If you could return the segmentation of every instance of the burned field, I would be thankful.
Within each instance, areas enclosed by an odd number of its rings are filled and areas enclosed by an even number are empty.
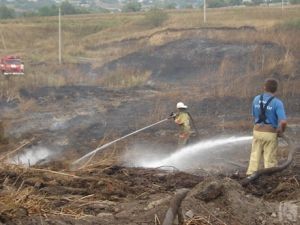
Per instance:
[[[1,118],[5,125],[6,142],[1,143],[0,190],[0,224],[130,224],[135,225],[162,224],[169,208],[176,200],[178,193],[185,193],[181,206],[185,225],[228,224],[297,224],[300,215],[299,208],[300,191],[299,156],[299,93],[296,87],[299,82],[299,63],[291,71],[281,69],[282,60],[287,58],[286,49],[278,43],[259,42],[249,43],[224,41],[220,38],[211,38],[211,32],[222,32],[207,29],[201,30],[196,29],[191,31],[177,31],[179,39],[167,41],[168,32],[163,33],[162,44],[152,46],[143,38],[131,42],[140,45],[145,44],[144,48],[100,65],[82,62],[68,67],[75,69],[70,74],[80,71],[94,82],[80,84],[64,85],[57,87],[47,86],[30,89],[20,88],[18,98],[0,103]],[[268,76],[276,77],[283,84],[278,95],[286,102],[287,112],[291,119],[291,126],[286,132],[297,148],[294,161],[286,170],[267,176],[262,176],[245,187],[241,185],[249,159],[250,141],[239,143],[225,141],[231,137],[250,137],[252,128],[249,112],[252,96],[261,90],[260,83]],[[187,104],[200,134],[191,141],[201,153],[194,153],[189,157],[179,159],[184,162],[184,167],[168,164],[147,167],[137,161],[163,160],[178,153],[176,148],[177,132],[174,122],[170,120],[129,137],[90,157],[79,165],[72,164],[75,160],[103,145],[146,126],[166,118],[174,109],[179,100]],[[280,143],[280,164],[286,160],[290,146]],[[230,30],[224,32],[256,34],[256,29]],[[103,46],[110,49],[127,44],[123,41]],[[203,145],[220,141],[217,147],[205,149]]]
[[[125,224],[158,224],[162,222],[177,189],[184,188],[189,190],[188,196],[183,200],[182,205],[187,224],[282,224],[282,217],[288,221],[296,220],[295,216],[286,218],[278,208],[285,203],[294,205],[299,197],[299,167],[292,168],[282,173],[268,177],[264,177],[244,189],[239,183],[239,178],[205,174],[193,175],[177,171],[169,171],[158,169],[131,168],[118,166],[96,166],[75,172],[63,170],[56,171],[57,166],[47,166],[24,168],[8,166],[1,170],[1,214],[0,219],[3,224]]]
[[[15,171],[15,173],[7,174],[3,171],[2,175],[6,177],[3,188],[7,187],[16,182],[16,185],[24,185],[25,188],[16,197],[19,205],[10,205],[10,202],[5,202],[12,207],[1,214],[1,222],[8,224],[17,224],[20,220],[26,224],[40,224],[41,218],[47,224],[52,224],[57,222],[64,223],[80,224],[84,223],[89,224],[93,224],[96,222],[102,224],[127,224],[150,223],[153,221],[152,213],[163,214],[156,207],[162,203],[166,207],[169,199],[170,199],[174,190],[179,187],[183,187],[190,188],[197,184],[203,178],[179,172],[173,173],[161,171],[149,170],[134,168],[126,168],[118,166],[100,166],[75,173],[73,175],[64,173],[49,173],[45,170],[36,168],[30,171]],[[39,213],[35,216],[27,218],[28,214],[33,214]],[[43,214],[51,216],[48,219],[44,218]],[[19,172],[24,175],[19,176]]]

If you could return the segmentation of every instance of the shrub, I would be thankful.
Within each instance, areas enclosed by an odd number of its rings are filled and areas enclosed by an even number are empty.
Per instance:
[[[122,11],[127,12],[136,12],[140,11],[142,6],[141,3],[140,3],[136,1],[132,1],[124,5],[123,9],[122,10]]]
[[[155,9],[157,8],[153,9],[152,9],[145,14],[144,23],[142,24],[152,27],[157,27],[162,25],[168,18],[168,14],[164,11],[160,9]]]

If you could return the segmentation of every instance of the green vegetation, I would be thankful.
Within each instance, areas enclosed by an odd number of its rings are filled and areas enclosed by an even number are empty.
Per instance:
[[[88,13],[88,10],[75,8],[74,6],[67,1],[63,1],[65,2],[62,2],[60,7],[61,7],[62,14],[65,15],[72,15],[77,14]]]
[[[290,0],[288,1],[292,4],[300,4],[300,0]]]
[[[279,28],[289,30],[300,30],[300,17],[299,19],[295,19],[289,20],[279,25]]]
[[[207,3],[207,7],[210,8],[214,8],[223,7],[227,6],[240,5],[242,4],[242,0],[208,0]]]
[[[168,14],[164,11],[160,9],[154,8],[153,8],[145,14],[145,17],[142,24],[151,27],[157,27],[162,25],[168,18]]]
[[[0,8],[0,19],[9,19],[18,17],[23,16],[23,17],[44,16],[55,16],[58,14],[58,10],[59,6],[55,4],[50,5],[46,5],[42,4],[45,5],[40,7],[36,10],[32,9],[26,9],[24,12],[20,13],[16,13],[15,9],[10,7],[8,7],[5,5],[1,5]],[[67,1],[64,1],[60,4],[62,15],[67,15],[84,14],[88,14],[88,13],[93,10],[89,10],[84,8],[80,8],[76,7]],[[100,8],[99,8],[97,12],[107,12],[109,11],[104,9]]]
[[[141,3],[137,2],[139,1],[133,0],[124,5],[123,9],[121,10],[124,12],[136,12],[140,11],[142,6]]]
[[[174,8],[182,9],[197,8],[201,6],[202,5],[202,1],[200,0],[166,0],[162,1],[158,0],[153,0],[153,4],[152,7],[155,7],[167,9],[176,9]]]
[[[80,14],[84,14],[89,13],[89,11],[85,9],[80,9],[75,7],[70,3],[67,1],[65,1],[60,4],[62,16],[63,15],[69,15]],[[52,6],[47,6],[43,7],[38,10],[38,15],[41,16],[56,16],[58,13],[58,6],[53,4]]]
[[[39,9],[38,10],[38,15],[43,16],[54,16],[58,15],[58,7],[55,5],[51,5],[53,6],[46,6]]]
[[[15,17],[15,10],[11,8],[9,8],[5,5],[1,5],[0,8],[0,19],[10,19]]]

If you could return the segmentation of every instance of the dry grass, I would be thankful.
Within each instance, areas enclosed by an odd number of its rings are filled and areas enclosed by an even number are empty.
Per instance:
[[[268,42],[276,43],[285,48],[286,53],[284,58],[271,58],[265,59],[264,66],[257,69],[256,74],[269,74],[276,70],[292,76],[299,57],[300,39],[299,41],[300,32],[296,25],[291,26],[286,24],[296,24],[289,22],[299,20],[299,7],[293,7],[285,8],[282,12],[281,8],[253,7],[217,9],[207,9],[207,23],[203,24],[203,10],[168,11],[168,18],[161,27],[152,28],[140,26],[139,22],[145,17],[143,13],[64,16],[62,20],[63,58],[65,64],[59,66],[57,62],[58,52],[58,30],[56,17],[42,18],[30,18],[2,21],[0,25],[0,54],[16,54],[21,55],[25,62],[26,72],[25,78],[13,78],[9,82],[1,78],[0,82],[1,90],[0,97],[8,100],[19,97],[17,93],[20,88],[35,88],[41,86],[55,86],[83,84],[106,84],[113,87],[128,87],[145,82],[148,76],[148,71],[144,72],[128,71],[134,74],[122,79],[116,79],[120,74],[120,70],[110,74],[111,78],[97,79],[82,73],[73,63],[77,63],[80,57],[85,57],[94,67],[98,67],[108,62],[148,46],[159,45],[182,38],[188,37],[192,33],[188,31],[179,31],[169,32],[166,28],[198,28],[256,26],[258,32],[253,31],[227,30],[204,30],[194,31],[194,35],[204,38],[209,38],[226,42],[234,42],[246,44]],[[225,79],[230,73],[230,64],[225,59],[220,68],[220,73]],[[224,95],[230,93],[232,88],[218,91],[217,95]],[[258,50],[253,56],[253,60],[261,60],[261,51]],[[245,95],[250,94],[245,90]]]
[[[193,218],[189,219],[186,221],[185,221],[184,225],[219,225],[219,224],[223,225],[226,223],[221,223],[211,218],[207,218],[203,216],[194,216]]]
[[[149,78],[151,73],[150,71],[141,71],[134,68],[130,68],[122,66],[119,66],[117,69],[112,72],[108,73],[100,82],[103,86],[111,88],[131,88],[133,87],[145,85]]]
[[[51,170],[38,171],[34,169],[21,167],[22,166],[6,165],[2,161],[0,171],[10,171],[10,173],[15,173],[17,177],[15,180],[7,177],[3,182],[3,193],[0,197],[0,213],[3,217],[12,218],[16,216],[23,217],[29,214],[39,214],[45,216],[48,214],[62,215],[66,215],[71,216],[77,218],[82,216],[80,208],[76,207],[72,207],[65,209],[56,209],[53,205],[52,199],[48,199],[52,196],[47,197],[37,191],[35,187],[26,184],[30,179],[26,181],[27,178],[34,174],[34,177],[44,176],[38,173],[48,173],[47,177],[48,176],[56,177],[62,180],[71,179],[65,175],[53,174]]]

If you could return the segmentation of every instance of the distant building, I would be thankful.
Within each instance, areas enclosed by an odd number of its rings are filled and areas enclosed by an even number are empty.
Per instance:
[[[70,3],[75,6],[88,8],[89,6],[90,8],[90,3],[86,0],[69,0]]]

